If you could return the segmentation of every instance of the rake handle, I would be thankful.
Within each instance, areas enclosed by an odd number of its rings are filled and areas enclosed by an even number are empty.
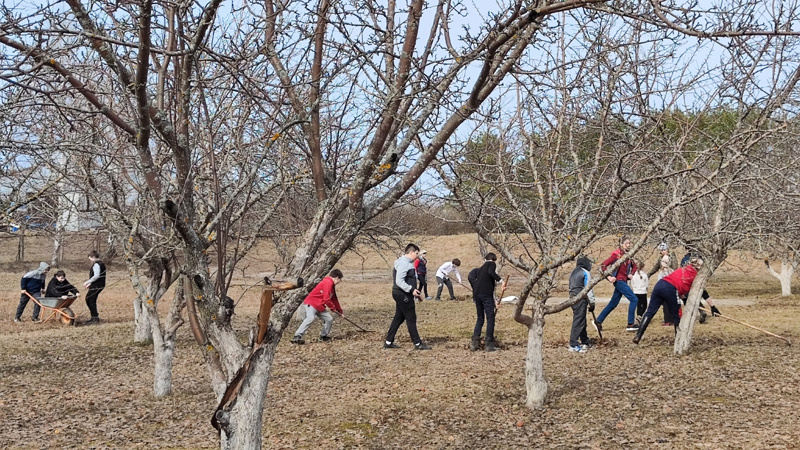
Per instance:
[[[717,316],[727,320],[735,322],[748,327],[762,332],[766,334],[783,340],[789,345],[791,345],[791,340],[768,331],[733,318],[725,316],[721,314],[717,314]],[[710,311],[703,308],[698,308],[700,310],[713,315]]]

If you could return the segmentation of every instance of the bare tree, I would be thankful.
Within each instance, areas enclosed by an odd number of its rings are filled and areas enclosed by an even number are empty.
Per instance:
[[[457,38],[449,30],[468,13],[463,4],[442,2],[427,11],[422,1],[414,0],[405,5],[356,2],[265,2],[223,12],[219,0],[200,5],[145,1],[139,4],[93,3],[67,0],[68,10],[46,7],[39,11],[7,11],[0,42],[7,50],[7,76],[81,132],[98,136],[97,147],[106,149],[89,160],[84,174],[106,206],[106,217],[116,217],[115,235],[134,243],[126,248],[129,267],[147,267],[140,275],[159,286],[138,291],[151,319],[156,302],[144,292],[159,292],[170,277],[157,278],[161,246],[179,252],[180,270],[190,279],[189,317],[207,359],[220,405],[214,416],[223,448],[254,448],[260,446],[263,403],[275,350],[285,329],[307,290],[277,296],[261,314],[269,323],[244,345],[230,323],[235,307],[226,294],[232,270],[296,186],[312,186],[314,211],[282,273],[314,282],[326,274],[372,220],[391,207],[410,190],[458,127],[488,99],[539,33],[548,15],[593,2],[503,4],[476,29],[465,28]],[[147,212],[140,215],[126,214],[133,205]],[[99,126],[88,122],[90,117],[102,117]],[[118,208],[111,197],[120,191],[131,195],[117,196]],[[116,181],[121,189],[103,189]]]
[[[689,67],[679,62],[700,51],[681,36],[710,33],[698,30],[694,19],[679,27],[656,5],[652,12],[658,20],[616,21],[612,17],[574,12],[563,17],[564,28],[551,39],[557,44],[541,50],[543,60],[531,65],[537,69],[519,73],[520,85],[528,89],[516,99],[517,117],[504,117],[499,110],[486,109],[486,122],[469,144],[455,147],[440,170],[441,177],[473,223],[478,233],[527,276],[513,317],[529,329],[526,369],[527,406],[534,408],[544,404],[547,392],[542,357],[542,333],[546,316],[571,306],[603,277],[596,277],[579,296],[554,304],[547,304],[559,280],[559,270],[609,231],[609,225],[623,223],[637,238],[628,258],[636,253],[654,231],[674,233],[675,224],[658,228],[668,217],[687,217],[685,208],[703,199],[728,198],[736,181],[756,176],[748,170],[763,149],[759,143],[776,132],[768,127],[752,125],[758,120],[733,120],[724,138],[708,139],[702,116],[728,104],[730,91],[757,89],[760,80],[730,76],[749,56],[734,57],[719,64]],[[769,122],[770,112],[789,104],[788,94],[794,87],[798,67],[782,67],[766,100],[748,96],[747,110]],[[692,100],[694,111],[677,123],[674,112]],[[707,275],[701,273],[691,296],[697,300]],[[631,223],[627,204],[640,206],[637,223]],[[761,49],[772,58],[780,58],[781,52],[769,44]],[[723,14],[715,24],[721,36],[730,18]],[[567,44],[574,41],[593,43],[578,49]],[[745,38],[738,32],[731,32],[742,40],[737,48],[743,47]],[[716,223],[724,223],[728,216],[716,216]]]

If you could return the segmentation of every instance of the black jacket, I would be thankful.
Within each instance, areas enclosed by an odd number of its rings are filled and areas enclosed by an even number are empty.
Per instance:
[[[59,297],[72,294],[74,295],[78,293],[78,290],[71,284],[65,279],[62,283],[54,276],[50,281],[47,286],[45,297]]]
[[[489,297],[492,298],[494,297],[495,284],[503,279],[496,273],[496,263],[493,261],[486,261],[478,270],[477,276],[473,286],[473,296]]]

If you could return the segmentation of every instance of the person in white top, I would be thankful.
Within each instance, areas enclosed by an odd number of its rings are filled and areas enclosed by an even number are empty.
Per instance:
[[[633,292],[637,297],[638,301],[637,306],[637,312],[636,323],[639,324],[647,308],[647,295],[649,282],[649,278],[646,272],[644,271],[645,267],[643,261],[639,259],[636,262],[637,271],[632,275],[630,282],[631,288]]]
[[[438,286],[437,292],[435,300],[437,301],[441,301],[441,296],[444,286],[446,285],[448,289],[451,301],[456,299],[454,294],[452,282],[449,274],[454,273],[459,283],[461,283],[462,279],[458,269],[461,263],[459,259],[456,258],[449,262],[446,262],[439,267],[436,272],[436,278]]]

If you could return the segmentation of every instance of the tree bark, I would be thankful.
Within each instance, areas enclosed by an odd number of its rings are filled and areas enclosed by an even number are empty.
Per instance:
[[[147,321],[152,324],[152,328],[156,328],[155,332],[151,333],[153,341],[154,357],[154,394],[157,398],[172,394],[172,369],[174,360],[175,346],[175,337],[174,333],[162,333],[158,320],[157,313],[154,308],[145,308],[145,312],[144,316],[149,316]]]
[[[781,272],[779,273],[774,270],[766,259],[765,262],[766,266],[770,274],[779,280],[781,284],[781,295],[784,297],[791,296],[791,283],[795,268],[793,262],[781,258]]]
[[[140,297],[137,296],[133,301],[134,311],[134,342],[142,344],[153,342],[153,336],[151,328],[149,314],[147,314],[145,306]]]
[[[267,343],[267,345],[249,368],[249,372],[245,378],[241,389],[233,405],[226,411],[221,411],[217,418],[221,424],[220,441],[221,450],[250,449],[256,449],[261,448],[263,407],[277,343]]]
[[[528,329],[528,341],[525,364],[526,406],[531,409],[541,408],[545,402],[548,389],[548,385],[544,375],[543,358],[543,339],[544,317],[542,305],[538,302],[534,302],[533,320]]]
[[[710,264],[706,264],[701,268],[693,282],[688,298],[687,302],[683,309],[683,312],[676,335],[674,343],[674,354],[679,356],[687,354],[690,348],[695,320],[699,313],[698,308],[707,280],[712,276],[712,269]]]

